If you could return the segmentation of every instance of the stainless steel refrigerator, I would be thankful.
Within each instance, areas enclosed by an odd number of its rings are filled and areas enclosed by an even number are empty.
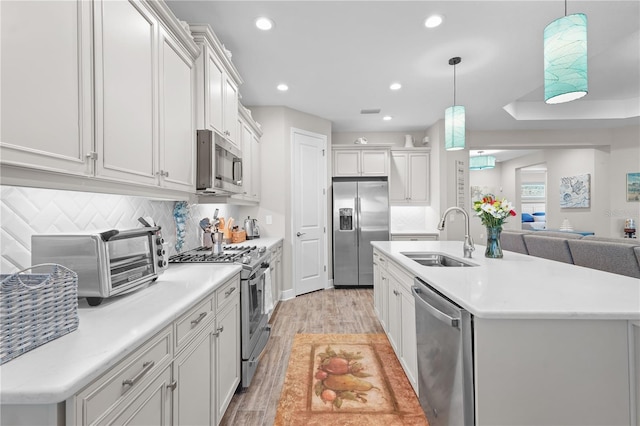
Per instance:
[[[387,177],[363,179],[359,178],[333,178],[333,258],[334,286],[373,286],[373,248],[370,241],[389,241],[389,199]]]

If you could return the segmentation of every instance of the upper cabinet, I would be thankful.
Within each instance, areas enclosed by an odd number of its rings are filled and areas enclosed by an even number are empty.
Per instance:
[[[242,139],[243,182],[243,193],[234,195],[233,198],[238,200],[249,201],[255,203],[259,202],[261,197],[261,154],[260,139],[262,135],[262,131],[259,124],[254,121],[249,110],[240,104],[239,108],[238,131]]]
[[[195,41],[201,49],[201,54],[197,61],[197,81],[196,85],[197,97],[196,125],[198,129],[208,129],[218,133],[241,149],[242,145],[242,135],[238,134],[238,88],[242,80],[233,63],[229,59],[225,49],[209,26],[205,25],[190,25],[190,29]]]
[[[19,1],[0,2],[0,6],[2,51],[1,72],[2,76],[0,130],[0,158],[3,166],[10,165],[77,175],[89,175],[93,172],[91,161],[87,157],[92,150],[93,142],[92,114],[93,92],[91,47],[92,40],[91,3],[82,0],[41,2]]]
[[[389,178],[389,203],[397,205],[402,204],[425,205],[429,204],[429,194],[430,154],[431,150],[427,148],[415,148],[406,150],[391,150],[391,174]]]
[[[389,181],[390,203],[397,205],[407,204],[412,205],[427,205],[430,201],[430,149],[426,148],[417,148],[405,150],[391,150],[391,171]]]
[[[372,146],[357,148],[350,146],[332,146],[333,156],[333,177],[344,177],[389,176],[389,148]]]
[[[200,50],[189,34],[163,2],[131,0],[113,1],[107,0],[37,2],[4,2],[0,5],[2,18],[2,111],[0,152],[3,166],[10,165],[28,173],[9,173],[8,184],[21,183],[20,178],[35,186],[133,193],[166,194],[165,190],[176,190],[182,194],[195,192],[195,62]],[[90,180],[69,180],[69,175],[84,176]]]

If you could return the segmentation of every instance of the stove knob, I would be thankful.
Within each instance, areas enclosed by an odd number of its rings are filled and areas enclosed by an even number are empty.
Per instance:
[[[267,252],[266,251],[266,246],[262,246],[258,248],[258,252],[261,253]]]
[[[251,261],[251,257],[249,256],[243,256],[241,259],[241,263],[246,264],[250,263]]]

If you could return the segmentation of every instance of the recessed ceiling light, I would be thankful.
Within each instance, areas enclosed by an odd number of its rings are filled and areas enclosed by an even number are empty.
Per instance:
[[[255,24],[258,29],[265,31],[271,30],[274,26],[274,22],[270,19],[266,17],[260,17],[256,19]]]
[[[287,84],[282,83],[277,86],[277,90],[282,91],[287,91],[289,89]]]
[[[385,121],[393,120],[392,119],[392,117],[387,115],[388,116],[384,116],[383,119]]]
[[[398,90],[403,86],[399,83],[395,82],[390,85],[390,90]]]
[[[441,25],[443,21],[443,17],[440,15],[430,15],[425,21],[424,25],[428,28],[435,28]]]

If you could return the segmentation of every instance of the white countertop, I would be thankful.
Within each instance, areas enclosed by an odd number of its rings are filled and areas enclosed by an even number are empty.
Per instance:
[[[77,330],[43,345],[0,366],[0,404],[50,404],[63,401],[80,390],[118,362],[235,274],[240,272],[241,267],[236,265],[188,264],[170,264],[169,268],[152,284],[135,292],[108,300],[96,307],[90,307],[81,298],[79,309],[79,326]]]
[[[634,278],[507,251],[502,259],[490,259],[484,257],[485,246],[477,245],[472,259],[463,259],[462,241],[390,241],[371,244],[411,273],[422,279],[450,299],[476,316],[482,318],[523,319],[611,319],[640,320],[640,280]],[[474,267],[458,267],[438,268],[422,266],[400,253],[413,251],[430,251],[439,252],[479,265]]]

